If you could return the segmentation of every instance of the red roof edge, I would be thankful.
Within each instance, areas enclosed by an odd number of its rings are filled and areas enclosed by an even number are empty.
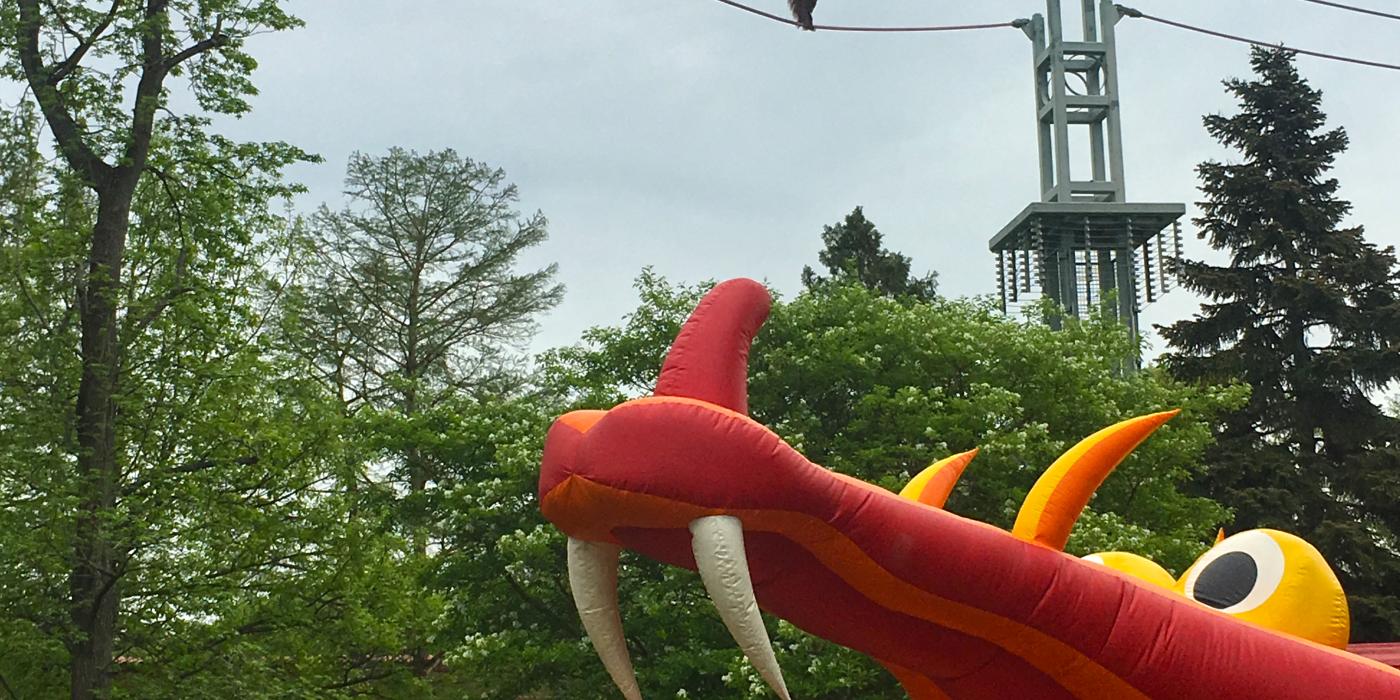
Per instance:
[[[1348,651],[1396,668],[1400,668],[1400,642],[1392,642],[1388,643],[1374,643],[1354,644],[1348,645]]]

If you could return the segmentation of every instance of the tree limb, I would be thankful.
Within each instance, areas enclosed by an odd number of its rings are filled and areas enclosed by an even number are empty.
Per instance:
[[[174,467],[168,470],[167,473],[174,474],[186,474],[206,470],[218,465],[221,461],[212,459],[201,459],[188,462]],[[248,455],[230,460],[230,463],[241,466],[252,466],[258,464],[261,459],[255,455]]]
[[[121,334],[124,345],[131,342],[153,323],[157,320],[166,309],[183,294],[190,292],[192,288],[184,285],[181,281],[185,275],[189,254],[189,246],[183,246],[180,251],[175,262],[175,283],[139,318],[128,323]]]
[[[161,472],[161,476],[166,476],[178,474],[190,474],[211,469],[223,463],[224,461],[210,458],[204,458],[190,461],[170,468]],[[256,455],[247,455],[227,461],[232,464],[242,466],[252,466],[258,464],[261,459]],[[127,487],[124,492],[128,495],[153,482],[151,478],[143,478]]]
[[[122,184],[133,189],[144,170],[154,130],[154,119],[158,108],[164,79],[168,71],[165,65],[162,24],[159,20],[167,10],[168,0],[147,0],[140,32],[142,69],[137,83],[131,119],[130,135],[127,141],[124,156],[117,171]]]
[[[122,0],[113,0],[111,6],[101,22],[85,37],[78,35],[69,28],[69,32],[75,34],[79,39],[79,45],[61,63],[52,69],[47,78],[49,84],[56,85],[69,75],[79,64],[82,59],[105,31],[111,26],[122,3]]]
[[[522,602],[542,616],[558,630],[569,636],[577,635],[578,627],[566,621],[558,613],[542,603],[529,593],[521,583],[512,576],[510,572],[503,569],[501,572],[502,578],[519,598]]]
[[[18,696],[5,680],[3,675],[0,673],[0,688],[4,689],[10,698],[14,700],[19,700]]]
[[[347,675],[346,680],[328,685],[322,686],[322,690],[339,690],[366,683],[370,683],[388,678],[396,673],[397,669],[391,667],[387,670],[371,673],[358,678],[352,678]]]
[[[101,159],[87,142],[69,109],[65,106],[54,85],[50,80],[51,69],[44,64],[40,44],[41,17],[38,0],[16,0],[19,8],[19,21],[16,26],[17,48],[21,65],[27,81],[53,134],[59,149],[69,166],[85,180],[88,185],[98,190],[105,189],[114,169]]]
[[[230,37],[222,33],[220,29],[216,28],[215,33],[209,37],[187,47],[165,60],[165,68],[167,72],[187,60],[198,55],[226,45],[231,41]]]

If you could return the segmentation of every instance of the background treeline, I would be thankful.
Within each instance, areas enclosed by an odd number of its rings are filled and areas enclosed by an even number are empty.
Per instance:
[[[342,201],[296,212],[283,169],[315,158],[286,143],[233,143],[210,128],[209,115],[245,113],[253,60],[241,43],[251,33],[297,26],[274,2],[151,0],[143,3],[7,0],[0,4],[2,75],[28,87],[24,101],[0,116],[0,697],[147,698],[609,698],[615,693],[584,638],[567,591],[562,537],[539,516],[534,492],[541,438],[554,415],[649,393],[668,343],[708,282],[673,282],[640,270],[637,308],[615,325],[591,329],[575,344],[530,357],[523,352],[537,319],[563,297],[553,267],[525,269],[518,257],[547,238],[545,217],[520,211],[519,196],[502,171],[449,150],[352,155]],[[1372,398],[1400,375],[1400,298],[1394,254],[1365,243],[1325,174],[1346,135],[1324,130],[1318,99],[1282,53],[1257,53],[1254,82],[1230,82],[1243,116],[1208,118],[1210,132],[1243,154],[1240,163],[1202,165],[1204,232],[1234,259],[1225,267],[1183,262],[1184,280],[1213,300],[1197,317],[1165,330],[1175,349],[1160,366],[1121,371],[1138,350],[1117,323],[1092,319],[1053,333],[1037,317],[1007,318],[987,300],[938,297],[936,276],[889,249],[861,209],[821,232],[820,271],[799,270],[804,291],[778,303],[751,356],[751,412],[819,463],[893,489],[938,456],[981,446],[949,510],[1005,527],[1039,472],[1074,441],[1120,418],[1175,406],[1186,409],[1110,478],[1075,530],[1071,552],[1123,549],[1149,555],[1179,573],[1220,527],[1282,526],[1318,542],[1352,591],[1359,638],[1392,639],[1399,630],[1400,429]],[[766,697],[691,573],[624,557],[621,597],[633,655],[647,696]],[[901,697],[892,680],[869,661],[778,623],[773,636],[793,695],[812,698]],[[193,97],[195,113],[172,112],[171,92]]]

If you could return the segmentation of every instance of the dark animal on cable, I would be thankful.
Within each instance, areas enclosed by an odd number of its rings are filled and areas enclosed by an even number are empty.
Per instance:
[[[814,31],[814,27],[812,13],[817,3],[817,0],[789,0],[788,3],[795,20],[803,30]]]

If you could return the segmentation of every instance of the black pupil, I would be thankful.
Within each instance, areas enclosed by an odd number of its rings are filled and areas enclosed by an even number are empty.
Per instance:
[[[1243,601],[1254,587],[1257,577],[1257,565],[1252,556],[1244,552],[1230,552],[1219,557],[1206,566],[1199,574],[1194,585],[1193,595],[1198,601],[1217,609],[1223,609]]]

